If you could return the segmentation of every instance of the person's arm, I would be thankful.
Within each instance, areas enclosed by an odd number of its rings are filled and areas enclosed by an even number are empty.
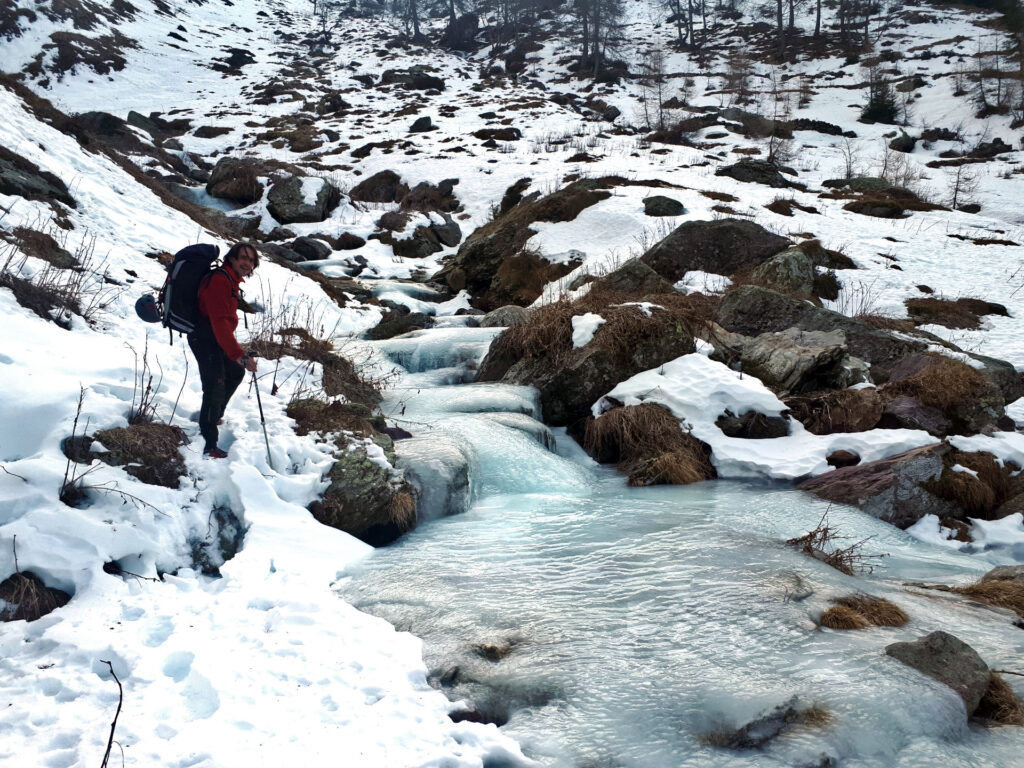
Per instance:
[[[228,358],[245,366],[241,359],[245,353],[234,336],[234,331],[237,326],[237,303],[232,299],[231,278],[220,272],[215,272],[209,278],[201,291],[200,300],[201,310],[208,316],[216,340]]]

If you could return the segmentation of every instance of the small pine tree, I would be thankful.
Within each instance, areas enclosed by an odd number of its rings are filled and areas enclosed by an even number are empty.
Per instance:
[[[861,113],[861,120],[866,122],[894,124],[898,122],[900,112],[895,93],[891,85],[875,70],[870,70],[868,84],[869,90],[868,101]]]

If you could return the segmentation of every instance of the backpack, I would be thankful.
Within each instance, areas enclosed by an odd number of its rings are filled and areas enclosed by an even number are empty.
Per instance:
[[[198,317],[198,293],[201,282],[216,268],[214,263],[219,255],[218,247],[211,244],[195,244],[187,247],[176,253],[172,262],[167,268],[168,275],[158,297],[162,324],[170,330],[188,334],[194,330]]]

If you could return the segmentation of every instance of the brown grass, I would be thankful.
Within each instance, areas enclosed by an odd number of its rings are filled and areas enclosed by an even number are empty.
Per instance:
[[[870,624],[861,614],[854,610],[840,605],[834,605],[822,613],[819,621],[822,626],[832,629],[841,630],[855,630],[867,628]]]
[[[883,598],[865,594],[856,594],[838,598],[832,601],[838,606],[846,608],[855,612],[871,625],[876,626],[899,627],[907,623],[911,618],[898,606]]]
[[[368,409],[356,403],[327,402],[312,397],[293,400],[287,407],[286,414],[297,422],[296,433],[301,436],[314,432],[326,433],[346,431],[365,436],[373,435],[373,430],[367,418]]]
[[[115,428],[96,432],[94,437],[108,449],[108,453],[96,453],[95,457],[109,464],[117,466],[127,465],[126,472],[146,483],[173,488],[178,488],[180,477],[186,473],[184,461],[179,450],[180,446],[187,443],[188,439],[181,428],[161,423],[138,423],[125,428]]]
[[[416,503],[414,495],[407,491],[399,491],[392,495],[387,506],[387,510],[390,522],[403,531],[410,530],[416,522]]]
[[[970,399],[985,380],[981,373],[967,364],[943,355],[933,355],[935,363],[911,377],[884,385],[886,392],[898,395],[907,395],[915,398],[924,405],[934,407],[944,411],[949,408],[961,404]]]
[[[18,620],[33,621],[64,605],[70,600],[70,596],[63,591],[47,587],[41,579],[30,571],[26,571],[13,574],[0,583],[0,599],[7,604],[0,610],[0,621],[14,621]]]
[[[1017,483],[1012,474],[1019,469],[1012,461],[1000,465],[995,456],[987,452],[974,452],[952,451],[944,457],[944,468],[939,480],[926,484],[927,490],[940,498],[954,502],[970,516],[990,519],[995,509],[1018,491]],[[977,472],[977,477],[969,473],[951,469],[957,464]]]
[[[509,327],[496,338],[492,344],[490,354],[515,360],[522,358],[532,358],[549,356],[554,364],[568,356],[572,351],[572,330],[571,319],[577,312],[571,303],[563,299],[539,308],[531,313],[527,323]]]
[[[985,719],[1003,725],[1009,725],[1024,726],[1024,706],[1012,689],[999,674],[992,672],[989,679],[989,684],[973,717]]]
[[[915,327],[913,321],[905,319],[891,317],[879,314],[870,313],[857,315],[856,319],[880,330],[898,331],[908,333],[913,331]]]
[[[640,405],[617,408],[588,423],[584,438],[584,447],[593,455],[605,460],[618,462],[620,469],[629,474],[629,485],[644,486],[659,484],[689,484],[716,477],[716,472],[710,461],[710,449],[703,443],[681,429],[678,420],[665,408],[657,404],[645,403]]]
[[[1024,618],[1024,583],[1010,580],[981,582],[965,587],[953,587],[950,591],[966,596],[985,604],[1008,609],[1014,611],[1019,617]]]
[[[979,308],[971,303],[931,297],[907,298],[904,303],[910,316],[916,325],[936,324],[953,329],[976,329],[980,327],[979,313],[975,311]]]

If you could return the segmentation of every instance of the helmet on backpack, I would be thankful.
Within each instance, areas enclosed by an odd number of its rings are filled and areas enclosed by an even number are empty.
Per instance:
[[[153,294],[149,293],[142,296],[135,302],[135,310],[138,316],[146,322],[153,323],[157,323],[161,321],[161,315],[156,298]]]

